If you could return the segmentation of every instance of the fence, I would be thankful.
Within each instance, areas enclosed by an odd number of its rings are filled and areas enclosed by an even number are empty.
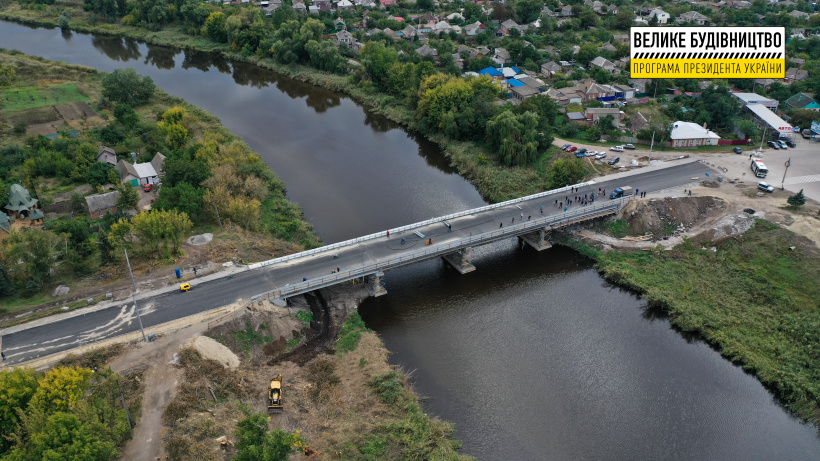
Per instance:
[[[718,140],[718,145],[748,145],[750,140],[746,139],[726,140],[720,139],[722,140]]]
[[[321,288],[393,268],[443,255],[472,245],[489,243],[498,240],[524,234],[535,229],[547,226],[559,226],[609,214],[621,208],[632,197],[624,197],[599,204],[586,206],[581,208],[529,221],[448,243],[433,246],[397,257],[358,267],[353,269],[292,284],[288,284],[270,291],[253,296],[251,302],[276,296],[282,298]],[[378,234],[381,238],[384,234]]]

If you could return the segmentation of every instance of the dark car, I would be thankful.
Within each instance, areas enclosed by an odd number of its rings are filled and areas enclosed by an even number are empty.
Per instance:
[[[737,154],[741,154],[743,153],[742,148],[738,147],[736,147],[732,150]]]
[[[586,153],[587,151],[587,149],[583,148],[581,148],[576,151],[576,154],[582,154],[582,155]]]
[[[571,146],[571,144],[564,144],[561,148],[562,150],[566,150],[567,148]]]
[[[777,143],[773,141],[768,141],[767,143],[769,146],[770,147],[776,150],[778,150],[780,149],[780,145]]]
[[[616,156],[612,158],[607,162],[609,165],[613,165],[619,162],[620,158],[617,156]]]
[[[624,149],[628,149],[632,150],[636,149],[634,145],[630,144],[627,144],[623,145]]]
[[[785,140],[785,142],[789,147],[794,148],[796,147],[796,143],[793,141],[789,139],[790,140]]]

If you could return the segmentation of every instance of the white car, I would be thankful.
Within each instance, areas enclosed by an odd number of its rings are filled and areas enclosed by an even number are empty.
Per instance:
[[[599,159],[599,160],[604,158],[608,155],[607,154],[606,152],[601,152],[595,155],[595,159]]]
[[[624,152],[624,147],[622,146],[614,146],[609,149],[616,152]]]
[[[590,157],[592,157],[596,155],[597,153],[596,151],[592,150],[588,150],[585,154],[585,156]]]
[[[774,187],[765,182],[759,182],[757,186],[758,189],[762,191],[770,193],[774,192]]]

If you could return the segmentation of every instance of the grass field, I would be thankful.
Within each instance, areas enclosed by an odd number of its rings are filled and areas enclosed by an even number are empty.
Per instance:
[[[24,109],[48,105],[82,101],[89,102],[89,98],[81,94],[76,84],[64,84],[60,85],[51,86],[41,89],[32,86],[8,89],[4,90],[0,92],[0,99],[4,110],[11,110]]]

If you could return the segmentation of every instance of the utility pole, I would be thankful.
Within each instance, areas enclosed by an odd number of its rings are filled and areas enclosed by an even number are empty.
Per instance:
[[[761,144],[760,146],[759,151],[762,155],[762,148],[765,137],[766,131],[765,127],[762,131],[763,131],[761,139]]]
[[[217,207],[215,203],[213,203],[216,214],[220,228],[220,230],[223,230],[221,223],[221,219],[220,219]]]
[[[132,297],[137,315],[140,328],[143,338],[143,342],[148,342],[144,331],[139,308],[138,308],[136,299],[135,295],[136,291],[136,286],[127,252],[127,249],[124,249],[127,263],[129,270],[131,276],[133,289],[132,293]]]
[[[784,190],[784,184],[786,175],[788,168],[790,165],[790,157],[785,163],[785,169],[783,177],[781,183],[781,190]]]
[[[651,158],[652,150],[654,143],[655,131],[653,131],[650,147],[648,162],[651,162]]]

